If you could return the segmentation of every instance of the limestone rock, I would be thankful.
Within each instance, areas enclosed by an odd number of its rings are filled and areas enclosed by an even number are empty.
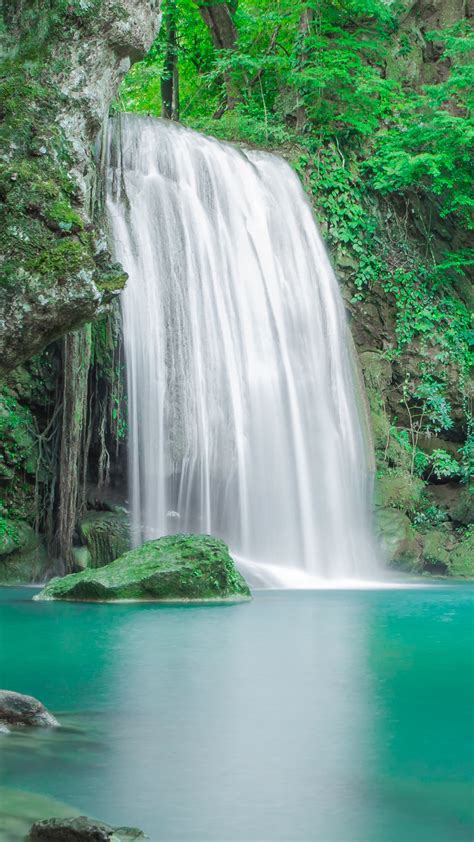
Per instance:
[[[0,723],[7,726],[30,727],[58,727],[59,724],[53,715],[46,709],[42,703],[33,697],[6,690],[0,690]]]
[[[43,600],[111,601],[118,600],[151,601],[187,601],[200,600],[227,601],[248,600],[251,595],[246,582],[237,570],[224,542],[211,536],[203,535],[173,535],[150,541],[122,556],[107,566],[53,579],[34,599]]]
[[[3,57],[0,90],[2,105],[2,158],[0,172],[2,279],[0,287],[0,373],[6,373],[45,347],[56,337],[87,322],[100,313],[125,284],[126,276],[122,268],[113,262],[107,249],[103,224],[92,215],[96,190],[96,167],[94,145],[116,91],[131,63],[146,54],[159,28],[160,18],[158,0],[97,0],[78,3],[7,3],[1,32]]]

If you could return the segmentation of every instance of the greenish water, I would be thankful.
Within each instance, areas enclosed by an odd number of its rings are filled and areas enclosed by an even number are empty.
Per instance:
[[[472,841],[473,650],[473,607],[471,586],[441,586],[429,588],[377,591],[259,592],[251,604],[220,607],[33,603],[31,589],[0,589],[0,686],[37,696],[62,720],[63,730],[11,734],[0,739],[1,785],[49,796],[111,823],[138,825],[155,841],[192,840],[207,842],[459,842]]]

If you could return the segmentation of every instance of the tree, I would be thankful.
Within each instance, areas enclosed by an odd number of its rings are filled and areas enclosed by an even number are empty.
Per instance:
[[[218,51],[236,51],[238,36],[232,13],[236,9],[237,3],[232,10],[228,2],[207,3],[203,0],[195,0],[202,18],[209,30],[214,47]],[[224,73],[224,79],[226,94],[225,102],[219,108],[214,117],[218,118],[227,110],[232,110],[235,106],[239,99],[239,91],[232,73],[232,69],[228,66]]]
[[[179,121],[179,81],[178,54],[179,50],[177,33],[178,17],[178,6],[176,0],[168,0],[164,14],[166,46],[161,81],[162,115],[165,119],[169,119],[175,121]]]

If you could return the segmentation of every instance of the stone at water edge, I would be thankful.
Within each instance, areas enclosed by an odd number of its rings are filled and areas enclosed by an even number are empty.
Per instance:
[[[143,832],[136,828],[120,827],[116,828],[84,816],[80,816],[76,818],[66,819],[53,818],[36,822],[32,827],[27,838],[27,842],[134,842],[134,840],[145,840],[149,838]]]
[[[249,587],[237,569],[224,542],[209,535],[181,535],[163,536],[125,554],[106,566],[96,569],[90,569],[53,580],[33,599],[40,600],[106,601],[123,600],[150,601],[236,601],[251,599]]]
[[[40,701],[30,696],[7,690],[0,690],[0,726],[33,727],[59,727],[59,723]]]

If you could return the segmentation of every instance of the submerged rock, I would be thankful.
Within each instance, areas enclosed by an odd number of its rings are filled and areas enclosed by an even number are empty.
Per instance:
[[[0,725],[7,726],[30,727],[58,727],[59,723],[55,718],[45,707],[42,703],[33,697],[6,690],[0,690]]]
[[[4,787],[0,787],[0,839],[4,842],[24,842],[33,824],[51,816],[72,818],[80,812],[70,805],[64,803],[45,795],[31,792],[25,792]]]
[[[127,553],[106,566],[54,579],[33,599],[42,600],[114,601],[119,600],[155,601],[222,600],[243,600],[251,598],[249,587],[237,569],[224,542],[209,535],[185,535],[179,534],[150,541]]]
[[[27,838],[31,842],[110,842],[133,842],[133,840],[143,840],[148,838],[143,832],[135,828],[122,827],[116,828],[84,816],[68,819],[52,818],[37,822],[33,825]]]

